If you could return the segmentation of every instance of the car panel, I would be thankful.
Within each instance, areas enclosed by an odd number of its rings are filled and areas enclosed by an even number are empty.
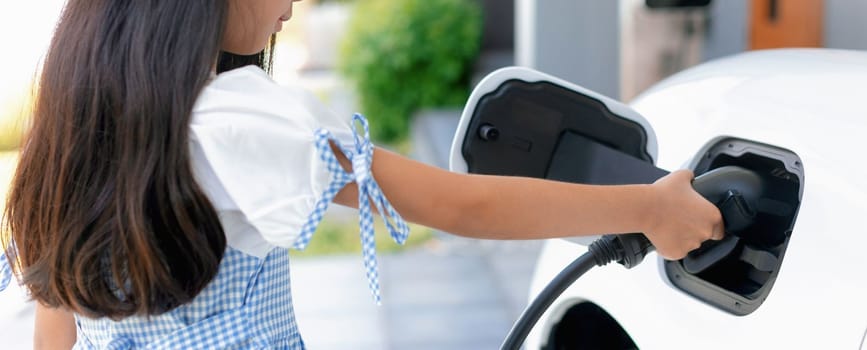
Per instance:
[[[861,220],[866,215],[867,173],[859,141],[867,130],[867,111],[863,106],[864,84],[867,80],[867,52],[818,49],[810,50],[798,49],[747,53],[705,64],[679,74],[659,84],[637,98],[631,105],[654,126],[659,149],[658,167],[672,169],[694,165],[696,152],[710,140],[731,135],[793,150],[803,159],[806,175],[800,214],[774,288],[763,305],[751,315],[738,317],[709,306],[674,288],[662,272],[661,263],[646,263],[628,271],[616,266],[591,271],[569,288],[552,308],[561,310],[577,300],[589,300],[604,308],[623,326],[638,346],[645,348],[777,348],[781,347],[852,348],[860,345],[864,336],[867,284],[861,277],[867,265],[860,254],[867,240]],[[547,243],[541,254],[530,295],[534,295],[562,268],[586,249],[563,239]],[[545,314],[526,344],[543,345],[549,329],[557,320]]]

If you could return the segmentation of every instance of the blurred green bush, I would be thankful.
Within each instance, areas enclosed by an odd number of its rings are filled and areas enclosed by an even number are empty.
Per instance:
[[[303,251],[289,250],[293,257],[316,257],[328,255],[357,254],[362,251],[359,235],[359,224],[357,220],[342,220],[331,218],[325,218],[319,225],[309,245]],[[377,253],[384,254],[401,252],[411,248],[421,247],[429,243],[436,237],[433,229],[420,225],[409,223],[410,233],[404,245],[397,245],[390,236],[385,225],[380,217],[375,217],[374,222]]]
[[[341,49],[339,68],[352,84],[359,98],[361,110],[371,122],[371,133],[377,140],[390,143],[407,139],[410,118],[418,109],[429,107],[463,106],[468,96],[472,68],[479,51],[482,27],[482,14],[480,6],[475,0],[366,0],[356,2]]]

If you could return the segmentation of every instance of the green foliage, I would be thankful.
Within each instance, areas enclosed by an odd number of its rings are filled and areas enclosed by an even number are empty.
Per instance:
[[[303,251],[290,250],[290,254],[295,257],[314,257],[327,255],[348,254],[360,254],[361,248],[359,233],[359,224],[357,220],[331,220],[327,218],[320,223],[309,244]],[[410,233],[404,245],[399,245],[392,240],[382,219],[377,217],[374,222],[377,252],[381,254],[393,253],[408,248],[420,246],[432,239],[434,234],[433,230],[424,226],[408,223],[410,227]]]
[[[364,0],[356,3],[341,50],[340,69],[352,83],[359,97],[362,111],[371,121],[371,132],[378,140],[389,142],[405,139],[412,114],[419,109],[427,107],[462,106],[468,95],[472,66],[478,54],[482,27],[482,12],[477,2],[472,0]]]

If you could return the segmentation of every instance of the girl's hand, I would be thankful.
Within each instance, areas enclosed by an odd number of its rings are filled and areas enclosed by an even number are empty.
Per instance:
[[[723,238],[724,230],[721,214],[717,208],[693,189],[692,185],[693,173],[688,170],[678,170],[658,180],[651,186],[656,205],[651,205],[648,230],[644,234],[653,243],[659,255],[666,259],[675,260],[685,257],[687,253],[697,248],[705,241],[709,239],[719,240]]]

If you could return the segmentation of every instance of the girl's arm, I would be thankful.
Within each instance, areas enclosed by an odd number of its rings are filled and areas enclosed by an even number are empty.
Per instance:
[[[76,341],[76,330],[75,321],[72,313],[61,309],[49,308],[36,301],[34,341],[34,349],[71,349]]]
[[[686,170],[675,172],[651,185],[598,186],[567,183],[532,178],[459,174],[426,165],[381,149],[375,149],[372,170],[385,195],[402,216],[410,221],[463,236],[490,239],[536,239],[599,234],[643,232],[662,256],[669,259],[679,259],[708,239],[721,239],[723,234],[721,215],[716,208],[691,188],[692,173]],[[337,195],[335,202],[357,208],[357,188],[353,183]],[[351,163],[339,154],[340,161],[349,169]]]

